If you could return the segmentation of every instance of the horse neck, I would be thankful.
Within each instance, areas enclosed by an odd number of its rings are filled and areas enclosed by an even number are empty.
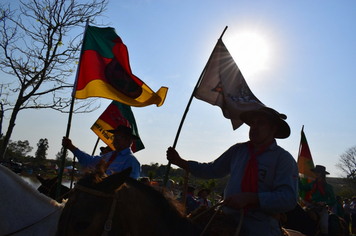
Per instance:
[[[118,214],[116,220],[120,222],[126,222],[122,227],[127,227],[126,231],[135,235],[169,235],[173,236],[177,235],[196,235],[193,224],[185,217],[179,214],[177,209],[173,205],[167,206],[165,201],[170,201],[170,199],[152,199],[149,192],[137,194],[139,193],[137,188],[125,185],[120,189],[118,193],[124,204],[119,204],[115,207]],[[126,212],[125,215],[119,213],[121,212]],[[139,223],[140,227],[136,227]],[[164,204],[167,207],[163,207]]]

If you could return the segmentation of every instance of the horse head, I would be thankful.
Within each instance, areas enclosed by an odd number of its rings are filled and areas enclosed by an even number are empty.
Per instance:
[[[63,185],[61,185],[60,194],[58,200],[57,197],[57,190],[58,176],[55,177],[50,179],[45,179],[39,175],[36,175],[37,178],[41,183],[37,190],[41,193],[51,198],[56,200],[60,203],[61,203],[63,198],[68,198],[70,191],[71,190],[67,187]]]
[[[52,187],[57,183],[58,177],[58,176],[55,177],[51,179],[44,179],[42,176],[38,175],[35,177],[40,181],[41,185],[39,186],[37,190],[41,193],[45,194],[47,197]]]

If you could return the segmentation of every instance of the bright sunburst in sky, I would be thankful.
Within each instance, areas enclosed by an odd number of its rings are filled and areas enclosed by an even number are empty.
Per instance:
[[[267,62],[269,58],[269,45],[262,36],[256,33],[248,32],[241,33],[237,33],[223,40],[226,41],[226,46],[237,64],[241,71],[244,76],[250,76],[267,69]]]

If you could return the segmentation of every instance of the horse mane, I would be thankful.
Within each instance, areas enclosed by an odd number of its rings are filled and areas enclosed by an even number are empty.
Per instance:
[[[56,206],[64,206],[64,204],[60,204],[56,201],[48,197],[41,193],[22,178],[18,175],[6,167],[1,165],[0,166],[0,177],[1,181],[6,181],[6,179],[10,179],[20,185],[20,187],[31,195],[33,195],[41,201],[45,202],[49,202],[51,205]],[[4,177],[3,175],[2,173],[4,173]]]
[[[163,188],[156,188],[145,184],[132,178],[130,178],[126,181],[126,185],[134,187],[140,190],[145,196],[149,198],[149,200],[155,204],[160,206],[162,211],[173,213],[177,213],[180,217],[184,217],[185,215],[185,209],[184,205],[180,202],[174,199],[169,193],[167,189]]]
[[[96,184],[102,181],[103,178],[107,177],[106,172],[105,174],[106,168],[106,164],[104,160],[102,158],[95,167],[94,169],[90,168],[86,168],[82,171],[84,171],[84,173],[80,179],[78,179],[77,184],[82,185],[82,186],[91,188]]]

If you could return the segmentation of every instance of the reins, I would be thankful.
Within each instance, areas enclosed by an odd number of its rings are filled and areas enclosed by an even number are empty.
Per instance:
[[[220,209],[227,203],[223,202],[220,202],[202,212],[193,218],[192,217],[192,221],[196,221],[197,220],[207,213],[216,208],[218,209],[216,211],[205,227],[200,236],[203,236],[206,232],[208,228],[211,224],[215,218]],[[239,224],[235,232],[234,236],[238,236],[240,232],[242,225],[244,213],[243,209],[240,209],[240,219]]]
[[[20,229],[8,234],[2,236],[8,236],[13,235],[22,231],[31,227],[44,220],[48,218],[52,215],[59,211],[60,210],[62,209],[60,208],[56,210],[43,218],[31,224]]]
[[[111,231],[112,227],[112,221],[115,211],[116,206],[119,196],[118,191],[114,191],[116,192],[114,194],[110,194],[104,193],[100,191],[95,190],[76,184],[75,188],[73,189],[77,189],[83,192],[89,193],[89,194],[97,196],[109,198],[113,198],[113,200],[108,218],[105,223],[104,226],[104,230],[101,236],[107,236],[110,231]]]

